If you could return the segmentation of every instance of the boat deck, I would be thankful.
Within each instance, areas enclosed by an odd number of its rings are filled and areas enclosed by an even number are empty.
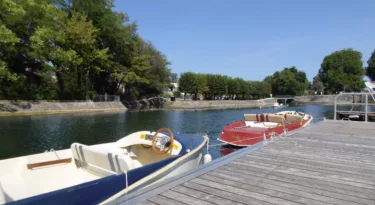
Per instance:
[[[119,198],[111,204],[137,204],[150,205],[161,204],[166,205],[193,204],[197,205],[210,204],[339,204],[375,204],[375,124],[371,123],[343,121],[323,121],[293,133],[288,133],[288,137],[279,137],[272,142],[267,144],[259,143],[251,147],[245,148],[230,154],[182,175]]]

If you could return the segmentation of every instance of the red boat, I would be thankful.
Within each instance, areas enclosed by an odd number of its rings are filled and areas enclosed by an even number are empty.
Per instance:
[[[237,121],[224,127],[224,128],[218,140],[227,143],[231,145],[243,147],[246,146],[250,146],[264,140],[263,138],[270,139],[271,135],[275,136],[283,134],[285,131],[289,132],[309,125],[313,118],[311,115],[302,112],[296,111],[285,111],[272,114],[244,114],[244,121]]]

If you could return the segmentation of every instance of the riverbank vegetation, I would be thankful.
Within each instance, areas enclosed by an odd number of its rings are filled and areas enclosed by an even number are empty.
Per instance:
[[[324,57],[317,75],[314,77],[312,82],[308,81],[305,72],[299,70],[295,67],[285,68],[281,71],[277,71],[272,75],[268,76],[262,81],[247,81],[241,78],[233,78],[228,76],[216,74],[205,74],[188,72],[182,73],[179,82],[179,91],[186,93],[193,94],[195,98],[202,96],[206,99],[221,99],[223,95],[228,99],[254,99],[272,96],[281,95],[287,95],[300,96],[314,93],[319,94],[335,94],[342,91],[349,92],[360,92],[364,87],[364,82],[363,78],[366,74],[373,82],[375,79],[375,49],[367,63],[368,67],[363,67],[362,53],[350,48],[336,51]]]
[[[0,6],[0,99],[17,99],[36,100],[47,99],[82,100],[97,94],[121,95],[128,99],[136,99],[144,96],[161,94],[164,87],[169,86],[171,73],[166,56],[157,49],[149,42],[141,38],[137,33],[137,24],[130,21],[126,14],[113,11],[113,0],[13,0],[2,0]]]
[[[205,99],[222,99],[222,96],[226,96],[227,99],[239,99],[243,100],[250,99],[255,99],[267,97],[271,97],[270,94],[283,95],[303,95],[309,84],[305,72],[297,70],[296,66],[295,67],[285,68],[281,71],[277,71],[272,75],[267,77],[262,81],[248,81],[241,78],[233,78],[229,76],[216,74],[206,74],[187,72],[181,74],[179,81],[179,91],[186,93],[193,94],[196,100],[200,94]]]

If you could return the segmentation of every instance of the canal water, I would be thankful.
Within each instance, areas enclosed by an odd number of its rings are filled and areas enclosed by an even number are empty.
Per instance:
[[[236,120],[243,120],[243,113],[270,113],[284,110],[282,109],[275,110],[272,108],[256,109],[241,109],[219,110],[179,110],[157,111],[131,112],[109,113],[87,113],[26,116],[0,117],[0,159],[4,159],[14,157],[38,153],[52,149],[56,150],[69,148],[73,142],[78,142],[84,144],[91,145],[101,143],[113,142],[133,132],[143,130],[154,131],[162,127],[170,128],[175,133],[205,133],[209,136],[211,145],[220,144],[217,140],[224,126]],[[329,118],[333,118],[333,106],[324,106],[310,105],[308,106],[297,106],[284,108],[287,110],[295,110],[300,109],[307,113],[312,114],[315,119],[320,120],[324,117]],[[213,158],[222,157],[221,146],[211,146],[210,151]]]

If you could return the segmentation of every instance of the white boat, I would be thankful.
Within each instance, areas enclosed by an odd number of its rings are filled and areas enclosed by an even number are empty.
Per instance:
[[[372,93],[375,91],[375,83],[373,82],[365,82],[365,85],[369,92]]]
[[[244,114],[244,120],[237,120],[232,123],[227,125],[224,127],[218,140],[225,143],[229,144],[233,146],[242,147],[251,146],[262,141],[266,139],[270,139],[271,135],[275,136],[284,134],[287,129],[288,132],[300,129],[309,125],[314,118],[310,115],[300,110],[294,111],[285,111],[274,113],[252,114]]]
[[[115,142],[90,146],[77,143],[73,143],[69,149],[54,151],[8,159],[0,161],[0,204],[11,202],[18,204],[97,204],[116,194],[130,186],[141,188],[197,167],[202,162],[203,149],[208,140],[207,135],[189,134],[174,136],[169,129],[163,128],[155,132],[145,131],[135,132]],[[161,131],[169,131],[169,136],[160,132]]]
[[[285,105],[281,103],[280,104],[277,102],[275,102],[273,106],[274,109],[277,109],[286,107],[289,105]]]

